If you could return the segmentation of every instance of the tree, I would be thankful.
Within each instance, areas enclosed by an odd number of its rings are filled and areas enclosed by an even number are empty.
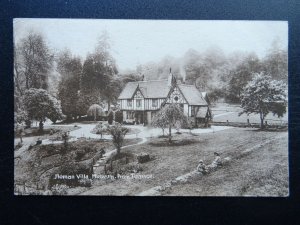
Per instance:
[[[152,125],[155,127],[159,127],[161,128],[168,127],[169,129],[168,140],[171,145],[172,139],[172,135],[171,131],[172,127],[175,127],[176,122],[180,121],[181,126],[188,124],[188,120],[186,116],[185,116],[181,107],[177,104],[167,104],[157,113],[152,121]]]
[[[209,93],[209,99],[211,103],[217,102],[219,99],[224,97],[225,96],[224,91],[225,93],[224,89],[220,88],[215,88],[210,92]]]
[[[186,82],[192,84],[196,84],[197,87],[203,90],[206,88],[210,77],[211,69],[208,64],[198,52],[194,50],[189,50],[185,55],[186,60],[185,64],[184,69],[186,73]]]
[[[100,99],[108,101],[108,105],[118,97],[118,93],[116,94],[116,90],[121,89],[117,87],[120,86],[120,82],[115,76],[118,72],[114,58],[111,56],[110,51],[109,39],[108,34],[104,32],[99,39],[97,45],[93,54],[88,55],[86,59],[83,64],[83,67],[81,79],[81,90],[82,94],[96,95]]]
[[[48,47],[45,41],[43,36],[40,34],[31,32],[24,38],[20,40],[20,42],[15,45],[15,56],[14,71],[16,84],[17,88],[22,95],[25,89],[36,88],[48,89],[48,77],[52,69],[54,56]]]
[[[168,120],[165,115],[163,117],[162,114],[163,113],[159,112],[160,114],[160,116],[155,116],[152,121],[151,124],[152,126],[157,127],[162,129],[163,135],[164,137],[165,135],[165,129],[168,128],[169,123]]]
[[[28,115],[26,111],[22,109],[18,109],[15,113],[14,111],[14,129],[15,133],[18,133],[20,137],[20,141],[21,143],[23,142],[22,138],[23,134],[23,125],[28,119]]]
[[[108,125],[109,123],[111,125],[113,123],[114,115],[113,117],[113,112],[111,111],[110,110],[107,114]]]
[[[43,123],[45,122],[46,118],[48,118],[54,122],[56,122],[56,120],[62,119],[63,115],[61,110],[60,103],[57,99],[52,96],[45,90],[41,89],[36,89],[32,88],[24,92],[25,93],[24,98],[24,102],[25,108],[28,114],[28,116],[31,120],[35,120],[39,121],[39,130],[43,132]]]
[[[85,94],[80,91],[79,91],[78,95],[77,108],[78,109],[76,109],[79,116],[83,116],[86,115],[88,110],[91,105],[95,104],[99,104],[99,98],[97,96],[90,94]]]
[[[142,75],[138,75],[133,72],[129,73],[127,73],[123,74],[120,78],[122,82],[122,86],[124,86],[129,82],[142,81],[143,77]]]
[[[261,129],[265,128],[264,127],[264,120],[270,111],[271,112],[281,118],[286,112],[287,101],[286,100],[287,96],[286,91],[286,86],[283,81],[272,80],[272,78],[262,73],[257,73],[251,81],[247,85],[244,89],[241,98],[241,106],[244,110],[239,114],[241,115],[245,113],[248,115],[253,113],[260,115],[261,125]]]
[[[49,111],[47,117],[54,123],[56,123],[57,120],[61,120],[65,118],[65,116],[62,112],[61,105],[60,101],[58,100],[54,97],[50,95],[49,96],[50,106]]]
[[[128,129],[124,127],[120,124],[119,123],[115,123],[115,124],[109,127],[108,130],[110,133],[112,137],[113,144],[114,144],[117,150],[117,155],[120,154],[121,147],[122,147],[125,136],[129,131]]]
[[[266,74],[270,74],[273,79],[280,80],[284,81],[287,85],[288,77],[288,55],[287,50],[286,50],[281,47],[278,39],[275,39],[272,43],[267,55],[264,59],[263,63]]]
[[[98,116],[102,116],[104,114],[103,109],[100,105],[96,104],[94,104],[90,106],[87,112],[87,115],[93,117],[94,119],[95,122]]]
[[[240,101],[241,94],[243,90],[243,89],[252,78],[253,74],[258,72],[261,71],[261,64],[258,58],[255,54],[249,54],[236,68],[232,70],[229,76],[231,77],[228,84],[228,92],[226,98],[231,102],[235,103],[239,103]]]
[[[66,115],[68,119],[76,118],[79,114],[77,108],[79,96],[78,91],[79,93],[80,87],[80,78],[82,70],[82,67],[80,59],[81,58],[73,57],[69,51],[64,51],[58,56],[57,63],[57,69],[61,77],[58,87],[58,98],[60,99],[62,108],[62,112]]]

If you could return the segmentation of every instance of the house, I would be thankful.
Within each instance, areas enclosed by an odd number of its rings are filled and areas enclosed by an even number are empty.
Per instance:
[[[175,103],[181,106],[185,115],[189,117],[194,118],[195,124],[207,122],[211,115],[208,104],[198,89],[193,85],[189,85],[178,82],[170,71],[168,79],[162,80],[152,80],[146,81],[128,82],[118,98],[118,103],[123,115],[123,123],[150,124],[157,111],[166,104]]]

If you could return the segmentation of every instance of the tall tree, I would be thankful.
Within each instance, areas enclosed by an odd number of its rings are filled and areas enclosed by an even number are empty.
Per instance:
[[[210,76],[211,69],[205,59],[200,53],[196,51],[191,49],[185,55],[185,64],[184,68],[186,75],[186,82],[192,84],[196,84],[198,88],[204,90],[208,87],[207,86]]]
[[[270,75],[273,79],[280,80],[284,81],[287,85],[288,79],[288,56],[287,51],[280,47],[279,42],[278,40],[274,40],[271,45],[271,47],[268,52],[268,53],[264,59],[263,62],[265,72]]]
[[[75,118],[79,115],[78,110],[78,105],[80,85],[80,77],[82,70],[82,66],[80,58],[76,57],[73,57],[69,51],[64,51],[58,56],[57,63],[57,69],[60,75],[61,79],[59,83],[58,92],[58,96],[61,101],[62,111],[67,117],[67,119]]]
[[[81,80],[81,86],[82,94],[94,95],[99,97],[99,102],[96,102],[96,104],[99,104],[101,99],[107,100],[109,107],[111,101],[116,99],[114,93],[116,85],[115,80],[115,76],[118,72],[114,58],[111,56],[110,51],[109,39],[108,34],[104,32],[100,37],[94,53],[89,55],[88,56],[83,64],[83,68]]]
[[[246,87],[245,87],[241,96],[241,106],[243,110],[240,114],[241,115],[245,113],[248,115],[253,113],[260,115],[261,124],[261,128],[264,129],[264,120],[267,115],[271,112],[281,118],[286,112],[287,100],[286,102],[287,94],[287,88],[283,81],[278,81],[274,80],[269,76],[262,74],[264,73],[258,73],[260,74],[255,74],[253,79],[248,83]]]
[[[261,64],[259,59],[255,54],[251,53],[235,68],[237,69],[232,70],[230,75],[231,79],[229,80],[228,87],[227,100],[228,100],[235,103],[239,103],[240,101],[241,94],[243,90],[243,89],[252,78],[252,75],[261,71]]]
[[[48,77],[53,67],[53,61],[54,57],[51,51],[47,45],[44,38],[41,34],[31,32],[17,43],[15,47],[15,61],[14,65],[15,79],[15,83],[19,91],[22,93],[24,89],[37,88],[47,89],[48,85]]]

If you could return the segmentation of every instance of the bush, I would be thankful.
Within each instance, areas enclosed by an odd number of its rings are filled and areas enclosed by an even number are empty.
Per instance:
[[[84,156],[85,154],[85,150],[78,150],[76,153],[75,160],[77,161],[81,160]]]
[[[123,113],[121,111],[117,111],[115,114],[115,121],[119,123],[122,123],[123,121]]]
[[[108,124],[110,124],[111,125],[113,121],[113,114],[111,111],[108,115]]]
[[[195,123],[194,118],[188,117],[187,120],[187,122],[182,124],[182,129],[191,129],[195,127]]]

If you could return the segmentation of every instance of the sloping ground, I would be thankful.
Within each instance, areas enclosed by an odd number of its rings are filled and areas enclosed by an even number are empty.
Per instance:
[[[288,172],[287,167],[288,161],[287,132],[259,132],[253,129],[235,128],[218,132],[194,135],[184,134],[175,136],[173,139],[179,143],[183,140],[190,139],[186,145],[173,146],[163,145],[164,140],[160,138],[151,138],[150,142],[124,150],[133,153],[147,152],[155,159],[142,165],[144,171],[139,174],[152,175],[153,179],[118,179],[104,184],[95,182],[91,189],[82,193],[84,195],[137,195],[144,191],[163,184],[170,180],[195,170],[200,159],[204,159],[204,163],[209,164],[214,158],[213,153],[216,151],[220,153],[222,158],[230,156],[233,160],[229,165],[213,173],[204,179],[195,180],[190,186],[186,184],[181,186],[179,185],[171,189],[170,195],[244,195],[256,193],[258,195],[287,195],[288,182]],[[248,152],[250,154],[239,158],[240,153],[260,143],[265,143],[271,139],[270,143],[260,147],[262,150]],[[202,189],[200,184],[206,183]],[[259,181],[265,181],[265,183]]]
[[[289,191],[288,176],[287,134],[280,134],[272,141],[268,143],[268,142],[253,150],[243,157],[239,157],[233,158],[232,162],[214,172],[208,176],[202,176],[201,179],[195,178],[187,184],[173,186],[165,195],[182,195],[217,196],[288,196]]]
[[[50,177],[55,173],[61,171],[62,168],[71,164],[70,172],[76,172],[75,165],[82,167],[92,168],[94,161],[99,159],[100,149],[104,148],[104,150],[109,152],[115,148],[110,140],[96,140],[82,139],[75,142],[68,143],[68,148],[63,152],[64,147],[62,144],[52,145],[41,145],[35,146],[30,149],[24,151],[17,157],[15,157],[14,176],[15,184],[21,185],[26,183],[29,187],[35,187],[37,184],[44,188],[48,186]],[[124,144],[129,145],[137,143],[141,141],[140,139],[125,139]],[[20,194],[28,194],[27,190]],[[81,150],[80,158],[78,157],[80,152]],[[36,190],[30,190],[34,192]]]

